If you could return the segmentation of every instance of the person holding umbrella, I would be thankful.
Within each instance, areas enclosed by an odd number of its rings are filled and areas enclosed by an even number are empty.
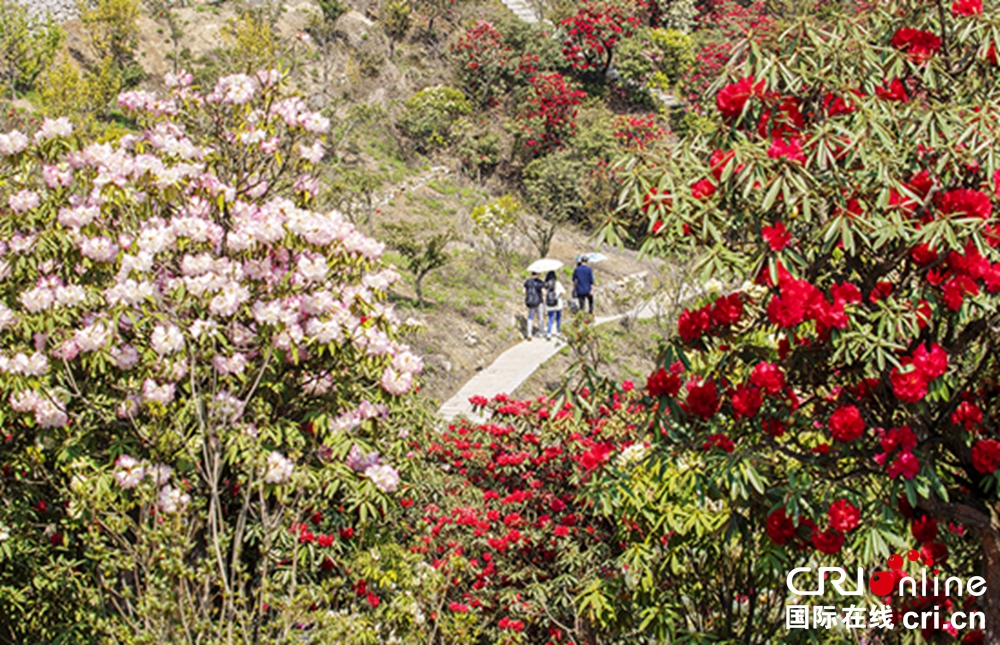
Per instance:
[[[553,321],[556,323],[556,335],[559,336],[561,332],[561,314],[564,304],[565,289],[558,280],[555,271],[549,271],[546,276],[544,283],[546,296],[545,301],[547,312],[548,322],[546,336],[546,340],[551,340]]]
[[[592,291],[594,283],[594,275],[592,270],[588,265],[588,257],[586,254],[578,257],[577,264],[572,276],[574,287],[574,294],[578,301],[580,310],[583,311],[586,303],[588,306],[587,310],[589,314],[593,315],[593,298]]]

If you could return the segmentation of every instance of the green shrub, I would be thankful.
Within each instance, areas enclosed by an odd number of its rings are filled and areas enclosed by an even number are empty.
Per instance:
[[[416,142],[418,149],[425,152],[434,148],[446,146],[454,139],[455,124],[460,117],[471,113],[472,105],[461,91],[453,87],[438,85],[418,92],[406,101],[399,125],[402,131]]]
[[[24,6],[16,0],[0,0],[0,77],[5,83],[12,99],[18,91],[29,91],[34,88],[36,79],[51,63],[63,39],[63,33],[59,26],[50,21],[40,24],[30,18]]]

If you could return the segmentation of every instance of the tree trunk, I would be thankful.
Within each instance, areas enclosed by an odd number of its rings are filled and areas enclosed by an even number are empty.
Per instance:
[[[415,289],[418,301],[418,306],[423,310],[424,302],[422,292],[422,281],[424,277],[424,274],[418,274],[415,278]]]

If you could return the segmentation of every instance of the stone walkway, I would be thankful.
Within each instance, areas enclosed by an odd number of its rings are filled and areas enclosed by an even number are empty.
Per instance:
[[[505,351],[489,366],[474,376],[452,397],[442,405],[438,412],[443,419],[449,421],[458,417],[464,417],[476,421],[484,421],[483,417],[474,413],[469,398],[478,394],[490,399],[501,393],[511,393],[525,381],[546,361],[554,356],[566,344],[555,339],[547,342],[542,336],[530,341],[525,340]],[[656,305],[652,302],[645,302],[629,313],[595,318],[595,324],[602,324],[618,320],[627,315],[633,315],[640,319],[653,317],[656,312]]]
[[[528,23],[535,23],[539,22],[539,18],[534,8],[529,5],[525,0],[501,0],[503,4],[515,14],[521,21]]]

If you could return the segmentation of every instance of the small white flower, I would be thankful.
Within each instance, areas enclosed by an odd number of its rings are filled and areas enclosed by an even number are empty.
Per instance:
[[[364,475],[373,481],[376,487],[381,491],[385,493],[392,493],[396,491],[399,481],[399,475],[398,470],[387,464],[369,466],[364,472]]]
[[[406,393],[412,388],[413,384],[412,375],[409,373],[398,373],[390,367],[386,368],[381,379],[381,384],[384,389],[391,394],[399,396]]]
[[[128,490],[135,488],[141,482],[145,475],[145,470],[138,460],[129,455],[125,454],[119,457],[114,464],[119,468],[114,472],[114,476],[120,488]]]
[[[184,338],[183,334],[179,328],[173,325],[157,325],[154,330],[151,339],[151,346],[157,354],[162,356],[172,354],[182,350],[184,347]]]
[[[153,401],[158,402],[164,405],[173,401],[175,394],[175,385],[171,383],[160,385],[152,379],[146,379],[143,384],[143,396],[145,401]]]
[[[294,463],[279,452],[275,451],[268,456],[267,463],[267,470],[264,479],[265,483],[279,484],[284,483],[290,480],[292,476],[294,468]]]
[[[158,497],[159,508],[163,512],[169,514],[183,512],[191,500],[190,496],[179,489],[167,485],[162,488]]]
[[[80,351],[85,353],[96,351],[104,347],[108,342],[112,333],[103,322],[97,322],[75,332],[74,339]]]

